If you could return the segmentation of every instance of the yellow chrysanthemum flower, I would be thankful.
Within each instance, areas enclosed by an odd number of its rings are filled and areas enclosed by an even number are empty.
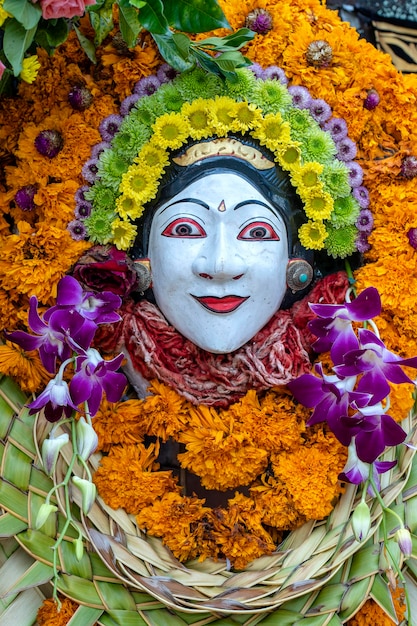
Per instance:
[[[314,190],[316,192],[323,187],[319,177],[323,170],[323,165],[317,162],[308,162],[295,169],[291,173],[291,180],[294,185],[301,188],[306,189],[310,192]]]
[[[234,123],[236,116],[237,103],[232,99],[226,96],[219,96],[211,101],[210,116],[211,123],[212,123],[214,132],[220,136],[225,134],[234,128]]]
[[[302,167],[300,142],[289,141],[288,143],[282,144],[278,146],[274,151],[276,157],[280,165],[284,170],[292,172],[297,171]]]
[[[33,55],[24,59],[22,63],[22,69],[20,73],[20,78],[25,82],[30,84],[33,83],[36,78],[38,73],[41,66],[39,61],[37,55]]]
[[[152,171],[142,168],[137,165],[132,165],[123,176],[120,186],[120,192],[134,198],[138,204],[143,204],[155,197],[157,192],[159,179]]]
[[[116,203],[116,211],[119,216],[124,220],[135,220],[141,217],[143,213],[144,209],[143,204],[137,202],[136,198],[131,194],[125,193],[117,198]]]
[[[120,250],[126,250],[130,248],[134,241],[136,237],[137,233],[137,227],[130,222],[117,219],[113,221],[111,226],[113,235],[113,239],[112,240],[115,246]]]
[[[198,98],[191,102],[186,102],[182,107],[181,112],[187,119],[190,126],[190,136],[196,140],[202,139],[210,136],[213,132],[213,128],[210,121],[210,101],[202,98]]]
[[[304,208],[307,217],[316,220],[326,220],[330,218],[334,205],[334,201],[332,196],[325,192],[320,192],[316,193],[316,188],[310,194],[308,189],[302,186],[297,188],[298,193],[304,202]]]
[[[152,128],[154,132],[153,143],[163,148],[175,149],[180,147],[186,140],[190,134],[190,127],[187,120],[180,113],[168,113],[159,117],[155,122]]]
[[[243,133],[259,125],[262,119],[262,113],[261,109],[257,107],[254,103],[243,102],[239,102],[236,106],[236,115],[234,123],[234,130],[238,131]]]
[[[252,134],[253,137],[258,139],[262,145],[264,145],[272,151],[277,150],[280,146],[287,145],[291,139],[291,131],[289,123],[284,121],[280,113],[268,113],[263,119],[256,130]]]
[[[301,226],[298,232],[300,242],[306,249],[320,250],[324,248],[324,242],[327,236],[327,233],[324,224],[320,222],[310,220]]]
[[[144,145],[140,152],[134,161],[138,166],[145,169],[154,171],[156,175],[160,176],[164,169],[169,163],[169,157],[167,151],[159,146],[154,142],[151,141]]]

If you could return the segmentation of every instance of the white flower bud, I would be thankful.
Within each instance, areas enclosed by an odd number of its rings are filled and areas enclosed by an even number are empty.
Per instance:
[[[394,536],[395,542],[396,540],[405,558],[409,558],[412,553],[412,541],[410,532],[407,528],[403,527],[398,530]]]
[[[86,462],[96,449],[98,444],[98,437],[92,426],[87,422],[82,415],[76,424],[76,436],[77,448],[79,456]]]
[[[68,443],[69,437],[67,433],[64,433],[56,437],[54,437],[51,432],[51,436],[43,441],[41,451],[42,462],[46,473],[50,476],[54,471],[58,456],[60,451],[62,447]]]
[[[96,488],[94,484],[88,480],[81,478],[75,475],[72,479],[73,484],[78,488],[81,493],[82,497],[82,509],[84,514],[87,515],[91,509],[94,503],[96,496]]]
[[[36,517],[35,524],[35,529],[39,529],[47,520],[50,514],[57,511],[58,509],[55,505],[49,504],[45,502],[40,507]]]
[[[361,501],[357,507],[356,507],[351,519],[352,528],[355,536],[356,540],[360,542],[367,538],[371,525],[371,520],[370,511],[368,506],[365,501]]]

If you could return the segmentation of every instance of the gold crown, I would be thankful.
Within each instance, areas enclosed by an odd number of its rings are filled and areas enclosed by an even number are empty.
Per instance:
[[[173,161],[177,164],[184,167],[204,159],[215,156],[232,156],[243,160],[250,163],[254,167],[259,170],[266,170],[275,167],[275,162],[268,159],[257,149],[239,142],[236,138],[227,137],[225,138],[218,138],[211,141],[198,143],[191,146],[180,156],[173,158]]]

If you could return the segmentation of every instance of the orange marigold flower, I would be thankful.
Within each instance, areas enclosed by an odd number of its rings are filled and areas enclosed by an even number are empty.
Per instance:
[[[200,555],[200,546],[204,527],[202,523],[206,515],[210,513],[210,509],[204,506],[204,501],[195,497],[183,497],[179,493],[171,492],[166,494],[152,505],[142,509],[136,519],[139,527],[144,528],[153,536],[161,537],[164,544],[168,546],[176,557],[181,561],[187,561]]]
[[[377,603],[374,600],[370,599],[366,601],[353,618],[348,621],[347,626],[394,626],[395,623]],[[399,624],[405,618],[406,606],[404,599],[404,592],[402,588],[398,586],[395,590],[392,591],[392,597],[397,618]]]
[[[41,362],[37,351],[26,352],[18,346],[7,340],[4,345],[0,345],[0,373],[4,374],[13,378],[24,392],[35,393],[41,390],[51,379],[51,375],[46,371]]]
[[[306,521],[306,517],[298,511],[291,494],[282,482],[269,475],[264,474],[261,478],[261,483],[253,486],[250,490],[250,494],[254,500],[257,510],[261,513],[263,523],[274,528],[287,530],[296,528],[301,525]]]
[[[147,396],[144,402],[141,418],[143,422],[144,432],[150,435],[155,435],[165,441],[171,436],[175,435],[187,425],[188,419],[188,410],[191,405],[181,396],[174,390],[156,380],[152,380],[149,391],[152,395]]]
[[[112,445],[127,444],[133,444],[142,442],[145,430],[143,422],[140,418],[142,411],[143,401],[134,399],[115,403],[108,402],[106,398],[103,398],[99,409],[94,418],[94,429],[97,434],[99,439],[98,450],[108,452]]]
[[[152,444],[147,448],[141,444],[136,445],[113,446],[108,456],[102,458],[100,466],[94,475],[94,481],[100,495],[108,505],[114,509],[123,508],[129,513],[136,514],[142,509],[167,493],[178,491],[176,480],[170,471],[155,471],[160,467],[156,462],[158,450],[156,445]]]
[[[71,599],[62,597],[60,600],[60,606],[58,607],[54,599],[46,599],[38,610],[37,617],[37,622],[38,626],[66,626],[71,618],[75,613],[79,606],[79,604]]]

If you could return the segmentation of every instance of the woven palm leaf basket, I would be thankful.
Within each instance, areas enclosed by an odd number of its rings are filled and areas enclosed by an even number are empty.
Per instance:
[[[7,330],[0,346],[0,626],[90,626],[202,626],[206,624],[254,626],[380,626],[417,625],[417,412],[411,384],[400,385],[402,392],[392,391],[392,416],[404,431],[403,443],[386,447],[376,463],[383,463],[378,494],[363,485],[337,480],[347,456],[344,448],[329,513],[274,534],[273,547],[239,568],[220,552],[220,557],[182,559],[158,536],[153,536],[124,508],[112,507],[98,494],[86,508],[83,492],[73,486],[100,472],[107,451],[95,452],[82,464],[73,447],[75,423],[73,418],[53,423],[28,408],[51,378],[34,352],[26,352],[9,340],[14,331],[28,332],[29,297],[36,296],[40,314],[55,304],[59,285],[91,247],[77,229],[85,230],[79,202],[92,149],[102,141],[101,119],[115,118],[132,96],[151,96],[158,72],[166,78],[168,71],[152,37],[146,31],[128,48],[122,40],[129,32],[125,2],[97,2],[98,14],[75,23],[75,28],[51,55],[39,47],[14,95],[0,97],[0,250],[0,327]],[[329,112],[349,134],[347,145],[357,163],[358,199],[351,203],[358,215],[318,229],[336,257],[349,257],[355,251],[355,271],[346,271],[358,295],[369,287],[378,290],[383,307],[376,322],[386,349],[401,360],[417,356],[415,297],[417,285],[417,76],[399,74],[389,57],[359,37],[358,33],[318,0],[222,0],[218,2],[233,31],[246,27],[253,31],[243,50],[258,72],[273,67],[275,84],[278,75]],[[180,117],[174,107],[199,106],[198,89],[206,89],[205,102],[218,102],[209,91],[214,78],[204,79],[196,72],[199,82],[186,84],[191,104],[177,101],[174,87],[165,85],[163,105],[172,107],[170,115]],[[53,429],[53,438],[64,442],[49,474],[41,448]],[[35,146],[41,132],[59,137],[57,152],[43,154]],[[252,83],[244,67],[237,83],[227,84],[238,103]],[[15,2],[0,2],[0,19],[13,21],[6,8],[26,20]],[[87,42],[95,37],[97,30],[110,26],[93,53]],[[367,516],[362,537],[355,512],[365,507]],[[323,139],[325,122],[313,121]],[[231,97],[223,91],[220,100],[230,107]],[[215,36],[225,37],[231,30],[216,29]],[[79,89],[86,101],[73,100]],[[195,44],[208,34],[192,36]],[[407,372],[412,380],[416,370],[409,366]],[[167,114],[161,105],[160,119]]]

